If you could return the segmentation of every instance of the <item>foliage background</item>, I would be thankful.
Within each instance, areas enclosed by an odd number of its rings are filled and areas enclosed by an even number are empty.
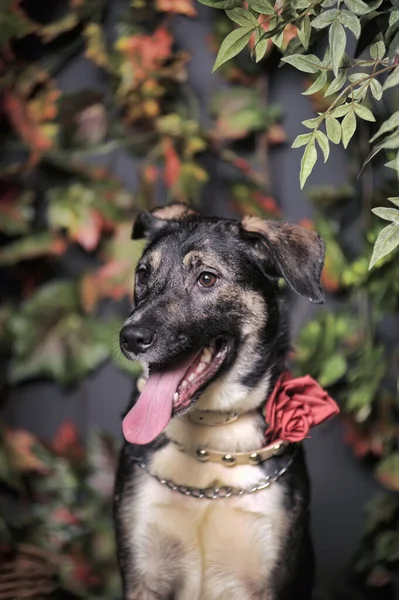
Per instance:
[[[45,444],[24,431],[3,431],[0,463],[8,528],[3,528],[3,541],[30,541],[60,555],[60,586],[83,598],[118,597],[109,514],[115,443],[91,430],[98,424],[119,435],[119,415],[127,400],[132,375],[117,351],[117,331],[126,313],[134,260],[139,250],[128,238],[134,211],[166,199],[191,199],[209,213],[233,215],[248,212],[315,224],[329,244],[324,283],[331,295],[321,314],[302,331],[297,348],[297,367],[323,378],[349,415],[340,422],[326,425],[307,442],[314,485],[313,520],[321,583],[330,589],[346,579],[346,569],[360,540],[361,515],[366,499],[381,488],[373,482],[373,470],[383,485],[397,490],[396,431],[396,359],[397,263],[392,256],[375,274],[367,275],[367,263],[380,223],[366,214],[387,188],[378,173],[368,171],[365,185],[355,179],[367,132],[361,130],[346,156],[334,147],[331,166],[317,168],[309,183],[332,185],[311,191],[312,203],[298,190],[299,157],[287,149],[301,129],[300,123],[325,101],[320,93],[307,100],[299,95],[312,82],[288,68],[277,70],[278,56],[273,53],[257,66],[243,55],[225,65],[217,76],[210,75],[217,45],[233,25],[224,18],[214,21],[212,12],[196,4],[197,20],[189,0],[126,3],[74,2],[40,5],[33,1],[21,4],[26,13],[18,13],[19,2],[7,2],[0,36],[2,45],[1,250],[2,302],[1,306],[2,394],[3,411],[9,424],[25,428],[45,438]],[[368,536],[357,559],[363,581],[377,587],[379,597],[390,597],[388,583],[398,561],[397,502],[394,494],[374,503],[368,522]],[[314,311],[305,302],[291,298],[294,335]],[[28,517],[24,523],[13,512],[19,503]],[[76,443],[78,432],[87,445],[87,450]],[[344,307],[344,314],[336,316],[330,309]],[[108,477],[105,482],[95,478],[100,470]],[[24,38],[9,43],[10,33]],[[150,73],[141,70],[143,55]],[[349,373],[357,374],[358,381],[347,380]],[[62,424],[66,416],[78,425]],[[343,597],[357,597],[353,589]],[[360,464],[355,455],[368,459]]]

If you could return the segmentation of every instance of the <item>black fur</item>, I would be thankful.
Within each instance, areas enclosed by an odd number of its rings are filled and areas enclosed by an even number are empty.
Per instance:
[[[142,353],[133,352],[124,342],[121,349],[128,358],[145,360],[154,368],[161,368],[180,359],[190,352],[206,346],[212,339],[222,337],[229,341],[228,355],[216,377],[234,371],[241,349],[248,341],[245,326],[257,319],[257,327],[253,327],[253,354],[246,370],[240,374],[240,380],[250,391],[269,372],[273,384],[284,369],[289,346],[288,337],[276,278],[282,275],[296,292],[316,302],[323,300],[319,279],[324,256],[324,246],[314,233],[293,227],[267,223],[265,230],[256,231],[237,221],[198,217],[179,208],[176,217],[162,218],[162,210],[155,214],[141,213],[133,228],[133,237],[147,237],[149,243],[136,269],[147,272],[142,281],[137,275],[134,296],[134,308],[122,331],[121,337],[133,328],[142,328],[155,336],[155,341]],[[302,448],[289,447],[283,455],[261,463],[265,474],[271,474],[292,459],[291,467],[278,484],[284,487],[286,508],[291,517],[292,524],[273,581],[273,595],[270,600],[310,599],[313,580],[313,560],[309,530],[309,483]],[[127,530],[134,531],[134,523],[128,522],[125,511],[127,505],[132,502],[144,474],[136,462],[148,462],[149,457],[171,441],[163,434],[151,444],[139,446],[126,443],[122,452],[115,491],[115,520],[119,560],[124,586],[124,599],[131,600],[127,592],[135,587],[135,557]],[[142,597],[163,600],[176,599],[181,580],[177,574],[173,585],[157,596],[157,590],[145,590]],[[203,270],[215,273],[220,279],[213,289],[201,289],[197,279]],[[169,540],[169,551],[178,556],[180,550]],[[265,402],[265,397],[259,407],[259,427],[263,421],[260,412]],[[204,390],[205,386],[192,399],[193,404]],[[254,593],[254,598],[260,599],[258,592]]]

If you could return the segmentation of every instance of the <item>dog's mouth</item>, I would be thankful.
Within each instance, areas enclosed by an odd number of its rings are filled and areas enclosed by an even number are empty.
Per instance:
[[[213,379],[225,360],[229,349],[229,344],[226,340],[218,338],[202,349],[188,356],[177,364],[163,368],[152,368],[144,388],[137,402],[124,418],[123,425],[123,434],[128,442],[136,444],[148,444],[162,433],[173,416],[185,411],[192,403],[197,392]]]

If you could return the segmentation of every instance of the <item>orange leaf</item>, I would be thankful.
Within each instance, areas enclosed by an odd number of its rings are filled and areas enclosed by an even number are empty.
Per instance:
[[[286,142],[287,137],[286,133],[284,129],[281,125],[277,124],[273,124],[267,132],[266,137],[267,140],[270,145],[279,144]]]
[[[196,17],[196,11],[193,5],[191,0],[157,0],[156,5],[157,9],[164,12],[174,13],[181,14],[185,15],[189,17]]]
[[[35,444],[37,444],[36,438],[30,433],[24,430],[9,430],[5,432],[5,446],[9,451],[12,464],[17,471],[22,472],[37,471],[35,472],[44,473],[48,471],[48,469],[44,463],[36,456],[33,449]]]
[[[89,252],[95,250],[100,240],[102,225],[102,217],[95,211],[93,210],[88,214],[86,219],[82,225],[71,237],[84,247]]]
[[[103,298],[111,298],[117,301],[122,299],[130,293],[133,286],[132,280],[130,279],[132,268],[130,259],[123,260],[112,260],[96,271],[87,273],[83,278],[81,282],[81,298],[84,309],[90,313],[95,309],[99,300]]]

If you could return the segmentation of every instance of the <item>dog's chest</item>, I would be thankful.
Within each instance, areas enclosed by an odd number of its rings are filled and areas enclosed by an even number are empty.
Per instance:
[[[246,600],[266,591],[278,561],[289,526],[289,519],[284,506],[284,494],[281,484],[275,483],[269,488],[250,495],[213,500],[199,499],[185,496],[164,486],[148,475],[143,473],[137,494],[132,505],[134,527],[134,545],[141,558],[141,568],[147,569],[157,555],[156,547],[173,544],[175,548],[179,548],[178,561],[185,582],[180,600],[211,600],[223,598]],[[225,485],[243,488],[248,488],[263,477],[262,469],[250,466],[236,467],[231,469],[215,464],[201,464],[170,445],[154,455],[150,465],[151,472],[182,485],[187,485],[201,488]],[[177,569],[177,564],[152,566],[156,572],[163,568]],[[168,551],[154,560],[168,563]]]

